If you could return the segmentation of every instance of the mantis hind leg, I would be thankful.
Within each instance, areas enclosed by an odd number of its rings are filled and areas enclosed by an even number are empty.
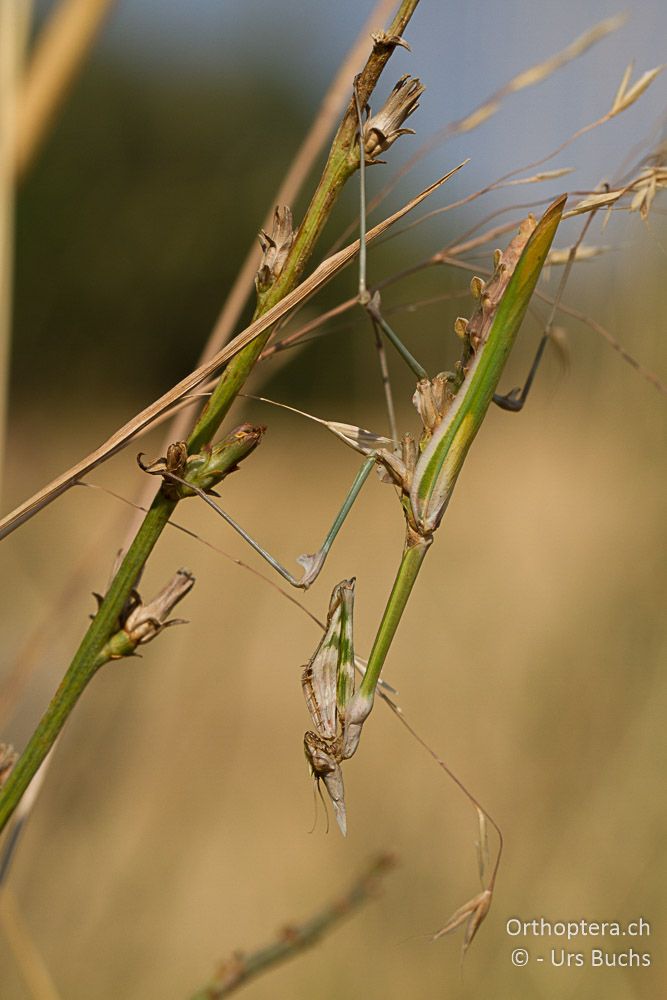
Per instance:
[[[501,408],[510,412],[520,412],[526,401],[544,353],[546,345],[550,338],[549,332],[543,334],[539,344],[534,358],[523,387],[515,387],[508,394],[504,395],[496,393],[493,396],[493,402]]]

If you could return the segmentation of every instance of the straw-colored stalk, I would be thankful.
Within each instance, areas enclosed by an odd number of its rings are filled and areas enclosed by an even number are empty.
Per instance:
[[[18,106],[14,169],[19,179],[24,175],[52,126],[55,116],[96,37],[114,0],[61,0],[39,36],[18,93]],[[12,7],[17,0],[2,0],[7,6]]]
[[[16,144],[16,105],[19,76],[21,69],[31,5],[30,0],[0,0],[0,478],[4,464],[5,431],[7,407],[7,374],[10,352],[12,305],[14,222],[14,152]]]

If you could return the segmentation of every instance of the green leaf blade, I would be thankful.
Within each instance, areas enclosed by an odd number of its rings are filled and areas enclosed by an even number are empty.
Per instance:
[[[483,421],[520,328],[563,213],[566,195],[552,203],[535,227],[524,248],[499,303],[487,338],[475,357],[446,417],[434,433],[419,459],[415,473],[410,499],[416,522],[426,534],[437,528],[443,515],[469,448]]]

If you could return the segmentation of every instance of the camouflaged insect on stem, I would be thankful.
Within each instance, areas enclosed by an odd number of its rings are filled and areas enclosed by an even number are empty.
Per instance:
[[[302,685],[306,701],[316,732],[308,731],[304,737],[305,754],[314,780],[323,782],[332,802],[337,821],[344,836],[347,828],[343,778],[340,763],[354,754],[358,746],[363,724],[373,704],[355,692],[355,664],[353,640],[354,579],[343,581],[335,587],[331,597],[325,632],[315,652],[302,672]]]
[[[422,419],[423,431],[417,448],[410,434],[405,436],[399,450],[378,449],[376,456],[388,479],[399,487],[410,539],[428,541],[440,523],[469,448],[483,420],[523,318],[563,212],[565,198],[560,198],[550,206],[538,223],[529,215],[503,253],[497,250],[494,256],[495,271],[488,283],[473,277],[470,290],[479,303],[469,321],[459,317],[454,328],[463,342],[463,351],[454,371],[419,380],[413,401]]]

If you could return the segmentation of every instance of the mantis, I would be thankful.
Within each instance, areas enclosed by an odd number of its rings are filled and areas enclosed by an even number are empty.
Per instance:
[[[306,590],[317,578],[335,538],[372,469],[378,465],[384,480],[395,487],[403,510],[406,532],[401,560],[358,690],[355,686],[355,665],[352,634],[354,580],[343,580],[332,592],[324,636],[302,673],[302,686],[315,731],[304,734],[304,750],[313,778],[324,783],[343,835],[347,826],[341,763],[356,752],[364,723],[371,712],[385,660],[423,562],[447,508],[465,458],[492,402],[515,413],[523,407],[549,335],[543,336],[523,389],[500,396],[496,391],[567,202],[564,195],[552,203],[538,222],[528,215],[504,252],[495,251],[493,277],[486,283],[473,277],[470,290],[478,303],[470,319],[457,318],[455,331],[462,341],[462,352],[454,371],[430,377],[382,317],[379,294],[370,294],[366,284],[366,219],[365,168],[406,129],[396,129],[416,108],[422,85],[403,76],[388,102],[407,92],[407,101],[400,118],[367,115],[365,125],[355,83],[354,91],[359,129],[360,206],[359,301],[373,324],[381,365],[392,437],[388,438],[349,425],[326,423],[344,442],[364,456],[364,461],[319,551],[297,557],[305,572],[299,577],[292,574],[212,499],[214,479],[199,483],[178,458],[164,459],[164,469],[154,470],[165,478],[164,490],[175,484],[209,504],[292,586]],[[419,440],[406,433],[398,443],[393,408],[381,338],[383,333],[418,379],[413,401],[423,425]],[[281,233],[291,215],[276,211],[277,241],[291,238],[290,233]],[[276,241],[265,234],[263,242],[273,255],[279,247]]]
[[[337,586],[332,596],[325,635],[305,670],[303,680],[307,703],[319,737],[306,736],[305,752],[315,779],[322,779],[329,794],[342,832],[346,827],[340,763],[355,753],[363,724],[371,711],[380,675],[402,615],[424,559],[445,512],[468,451],[494,397],[495,391],[562,215],[565,200],[563,196],[551,205],[538,224],[529,217],[503,254],[497,254],[495,275],[484,288],[476,284],[480,303],[469,322],[457,321],[464,340],[463,352],[455,373],[419,379],[414,401],[424,425],[419,444],[408,434],[402,439],[400,455],[383,447],[369,453],[397,488],[407,527],[402,556],[358,691],[353,691],[354,677],[350,667],[353,590],[348,580]],[[510,408],[520,408],[520,395],[510,393]],[[338,654],[336,674],[332,669],[332,651]],[[543,348],[541,343],[536,360],[538,364]]]
[[[309,711],[317,732],[307,731],[304,737],[305,753],[316,781],[322,780],[330,797],[341,832],[345,835],[347,827],[343,780],[340,763],[354,754],[357,748],[363,722],[357,721],[354,712],[355,667],[353,637],[354,580],[344,580],[335,587],[331,597],[325,632],[313,656],[303,670],[302,685]]]
[[[374,465],[380,466],[385,480],[395,486],[404,514],[406,533],[401,561],[358,690],[355,686],[352,634],[354,582],[346,579],[333,589],[325,633],[301,678],[306,701],[316,732],[305,733],[304,749],[314,780],[323,782],[331,799],[341,833],[347,829],[341,762],[356,753],[365,719],[369,716],[384,663],[422,564],[445,513],[465,458],[492,401],[512,411],[521,409],[544,349],[544,336],[523,390],[500,396],[495,392],[563,213],[566,196],[553,201],[538,223],[529,215],[504,252],[496,251],[494,275],[486,285],[476,277],[470,284],[478,304],[470,320],[458,319],[455,327],[464,344],[455,371],[429,378],[422,367],[413,400],[422,421],[422,431],[418,442],[406,433],[397,448],[394,441],[347,425],[332,425],[333,432],[364,456],[364,462],[319,552],[298,558],[306,570],[301,578],[294,577],[248,535],[206,492],[171,472],[161,474],[198,494],[224,517],[289,583],[305,589],[314,581],[346,516]],[[381,315],[377,298],[364,296],[363,269],[360,300],[369,308],[372,321],[384,332],[389,329]],[[392,342],[405,358],[400,342],[392,330]]]
[[[400,442],[339,424],[338,436],[365,456],[363,464],[319,552],[301,557],[304,572],[300,579],[287,572],[216,505],[210,495],[213,485],[235,467],[242,454],[247,454],[260,428],[250,429],[238,442],[233,434],[220,454],[200,455],[202,443],[197,435],[188,442],[185,458],[177,447],[161,475],[185,489],[178,497],[196,493],[212,505],[293,585],[304,588],[313,583],[351,506],[374,466],[379,465],[387,479],[397,488],[406,521],[406,541],[399,569],[360,686],[337,710],[340,717],[361,727],[371,710],[384,661],[420,567],[445,510],[465,456],[492,400],[513,409],[520,408],[528,387],[520,396],[495,397],[495,390],[563,211],[564,199],[556,201],[537,224],[529,220],[503,256],[497,257],[495,274],[487,286],[475,278],[472,287],[480,302],[471,322],[458,321],[457,330],[463,341],[463,354],[455,372],[429,379],[422,367],[417,367],[384,321],[376,297],[367,295],[364,283],[360,282],[360,299],[374,321],[419,375],[415,401],[424,426],[418,444],[408,434]],[[66,698],[59,695],[45,715],[4,789],[1,823],[6,823],[35,769],[79,695],[97,667],[96,632],[89,630],[70,668],[66,683]],[[124,562],[107,596],[108,614],[136,572],[135,562],[151,550],[177,499],[165,501],[149,512],[146,529]],[[415,109],[418,92],[403,80],[401,84],[408,98],[404,116],[388,122],[384,136],[379,115],[359,127],[360,165],[362,179],[369,143],[375,152],[387,148],[402,131],[399,124]],[[10,530],[37,508],[35,499],[11,516],[4,530]],[[72,480],[69,473],[47,491],[50,497]],[[197,384],[204,376],[204,369],[197,370],[195,383],[190,377],[178,386]],[[363,211],[361,249],[365,258],[366,227]],[[349,758],[358,744],[343,741],[345,752]],[[96,618],[106,628],[106,604]],[[309,703],[314,706],[321,686],[314,684],[315,698]],[[432,185],[420,198],[445,181],[446,177]],[[330,726],[323,738],[331,739]],[[260,321],[268,324],[270,312]]]

